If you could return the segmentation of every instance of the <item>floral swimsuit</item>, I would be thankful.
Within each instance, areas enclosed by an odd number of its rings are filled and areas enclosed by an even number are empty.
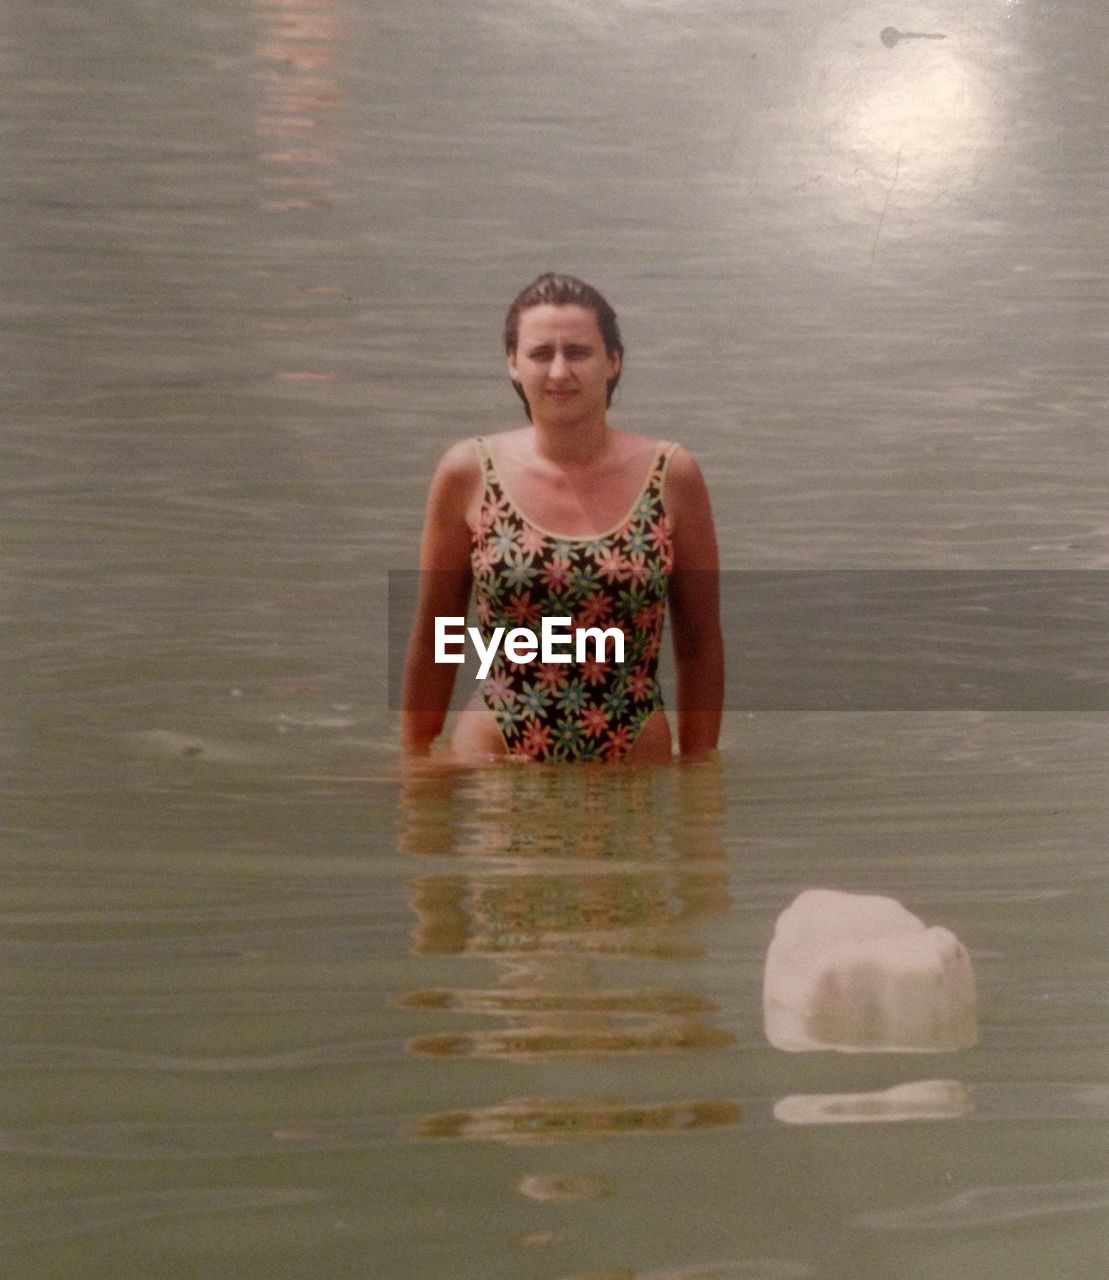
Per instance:
[[[583,662],[511,662],[500,648],[482,685],[482,699],[496,717],[507,751],[513,756],[538,761],[618,761],[626,755],[650,715],[663,706],[656,674],[674,544],[661,497],[673,443],[660,446],[640,496],[624,519],[611,532],[587,538],[563,537],[546,531],[529,522],[504,494],[484,440],[476,440],[484,478],[483,498],[471,554],[478,623],[486,646],[496,627],[538,630],[543,617],[571,617],[570,641],[561,646],[574,653],[577,628],[618,628],[624,633],[624,661],[611,661],[611,644],[601,660],[591,638]]]

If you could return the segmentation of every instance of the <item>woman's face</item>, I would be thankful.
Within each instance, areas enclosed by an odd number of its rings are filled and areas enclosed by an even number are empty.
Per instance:
[[[534,420],[577,421],[599,414],[603,418],[607,403],[608,382],[620,371],[620,357],[607,353],[594,310],[580,306],[543,304],[526,310],[520,315],[516,351],[508,354],[509,376],[521,386]]]

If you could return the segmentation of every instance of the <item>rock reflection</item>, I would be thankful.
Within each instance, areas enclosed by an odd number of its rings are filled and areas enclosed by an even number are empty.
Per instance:
[[[396,1001],[404,1009],[452,1016],[460,1025],[410,1037],[406,1049],[418,1056],[520,1060],[687,1052],[729,1046],[734,1036],[713,1023],[716,1004],[699,992],[643,982],[644,968],[661,961],[687,963],[704,954],[696,932],[704,921],[727,912],[731,902],[720,835],[724,809],[719,773],[714,767],[677,770],[497,768],[463,771],[428,769],[411,773],[404,789],[399,838],[401,850],[419,859],[447,859],[452,865],[413,878],[414,952],[419,955],[466,955],[494,964],[494,985],[411,990]],[[653,1106],[582,1103],[514,1102],[502,1107],[425,1118],[418,1131],[423,1137],[478,1137],[510,1141],[734,1123],[739,1114],[732,1104],[696,1102]]]
[[[880,1091],[863,1093],[818,1095],[792,1095],[781,1099],[774,1106],[774,1118],[783,1123],[798,1125],[816,1125],[958,1119],[968,1115],[973,1108],[967,1086],[956,1080],[927,1080],[911,1082]]]

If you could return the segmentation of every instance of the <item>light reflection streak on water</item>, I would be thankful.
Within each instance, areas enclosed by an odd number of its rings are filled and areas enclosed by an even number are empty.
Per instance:
[[[303,264],[290,235],[307,219],[310,223],[333,214],[344,101],[339,82],[345,31],[333,0],[254,0],[261,35],[255,53],[258,94],[255,122],[260,148],[259,209],[270,221],[270,236],[290,246],[284,252],[278,248],[273,260],[289,259],[289,265],[303,273]],[[308,387],[338,382],[339,374],[332,368],[321,367],[320,352],[333,350],[340,340],[343,323],[326,311],[306,310],[305,303],[324,304],[349,297],[349,284],[330,276],[297,282],[278,314],[261,322],[280,367],[273,374],[278,382]],[[327,472],[327,460],[306,449],[304,463],[310,470]],[[275,273],[261,268],[259,278],[267,279]]]
[[[329,208],[334,181],[330,173],[336,162],[337,126],[333,123],[342,101],[335,73],[342,30],[331,0],[309,6],[301,0],[255,0],[263,35],[254,55],[262,68],[258,74],[261,89],[256,122],[258,132],[269,148],[261,157],[266,169],[262,177],[262,186],[290,194],[264,199],[262,208],[277,213]]]
[[[492,961],[497,986],[420,989],[401,994],[396,1003],[404,1009],[497,1019],[502,1026],[414,1035],[407,1042],[408,1053],[426,1058],[492,1058],[516,1062],[702,1051],[730,1046],[735,1037],[713,1023],[714,1003],[696,991],[623,984],[611,976],[622,962],[688,962],[704,955],[696,937],[700,923],[727,913],[731,903],[720,835],[724,812],[718,770],[684,770],[679,787],[668,770],[518,769],[504,766],[467,772],[432,769],[412,774],[403,792],[399,845],[411,857],[456,860],[459,869],[413,876],[414,954],[453,955]],[[616,1132],[672,1131],[738,1122],[739,1108],[733,1102],[695,1101],[624,1104],[583,1099],[532,1100],[422,1118],[411,1131],[425,1137],[476,1137],[507,1141],[543,1141]]]

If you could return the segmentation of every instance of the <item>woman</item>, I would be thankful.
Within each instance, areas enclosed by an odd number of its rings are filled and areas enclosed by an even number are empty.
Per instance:
[[[682,447],[614,430],[606,415],[621,372],[623,351],[615,312],[595,289],[571,277],[546,273],[519,295],[507,314],[504,337],[510,377],[525,406],[530,426],[458,443],[445,452],[432,479],[421,549],[420,595],[406,660],[402,701],[402,746],[408,755],[426,755],[445,722],[456,666],[436,661],[436,619],[464,616],[473,586],[483,646],[519,626],[539,632],[542,618],[569,617],[572,631],[620,629],[624,642],[623,662],[590,639],[581,662],[513,661],[499,650],[479,691],[460,716],[450,742],[452,756],[467,762],[506,756],[536,760],[664,762],[672,758],[672,737],[655,674],[666,601],[670,604],[677,677],[677,731],[682,761],[703,759],[717,747],[723,692],[723,660],[718,608],[718,556],[708,495],[696,462]]]

